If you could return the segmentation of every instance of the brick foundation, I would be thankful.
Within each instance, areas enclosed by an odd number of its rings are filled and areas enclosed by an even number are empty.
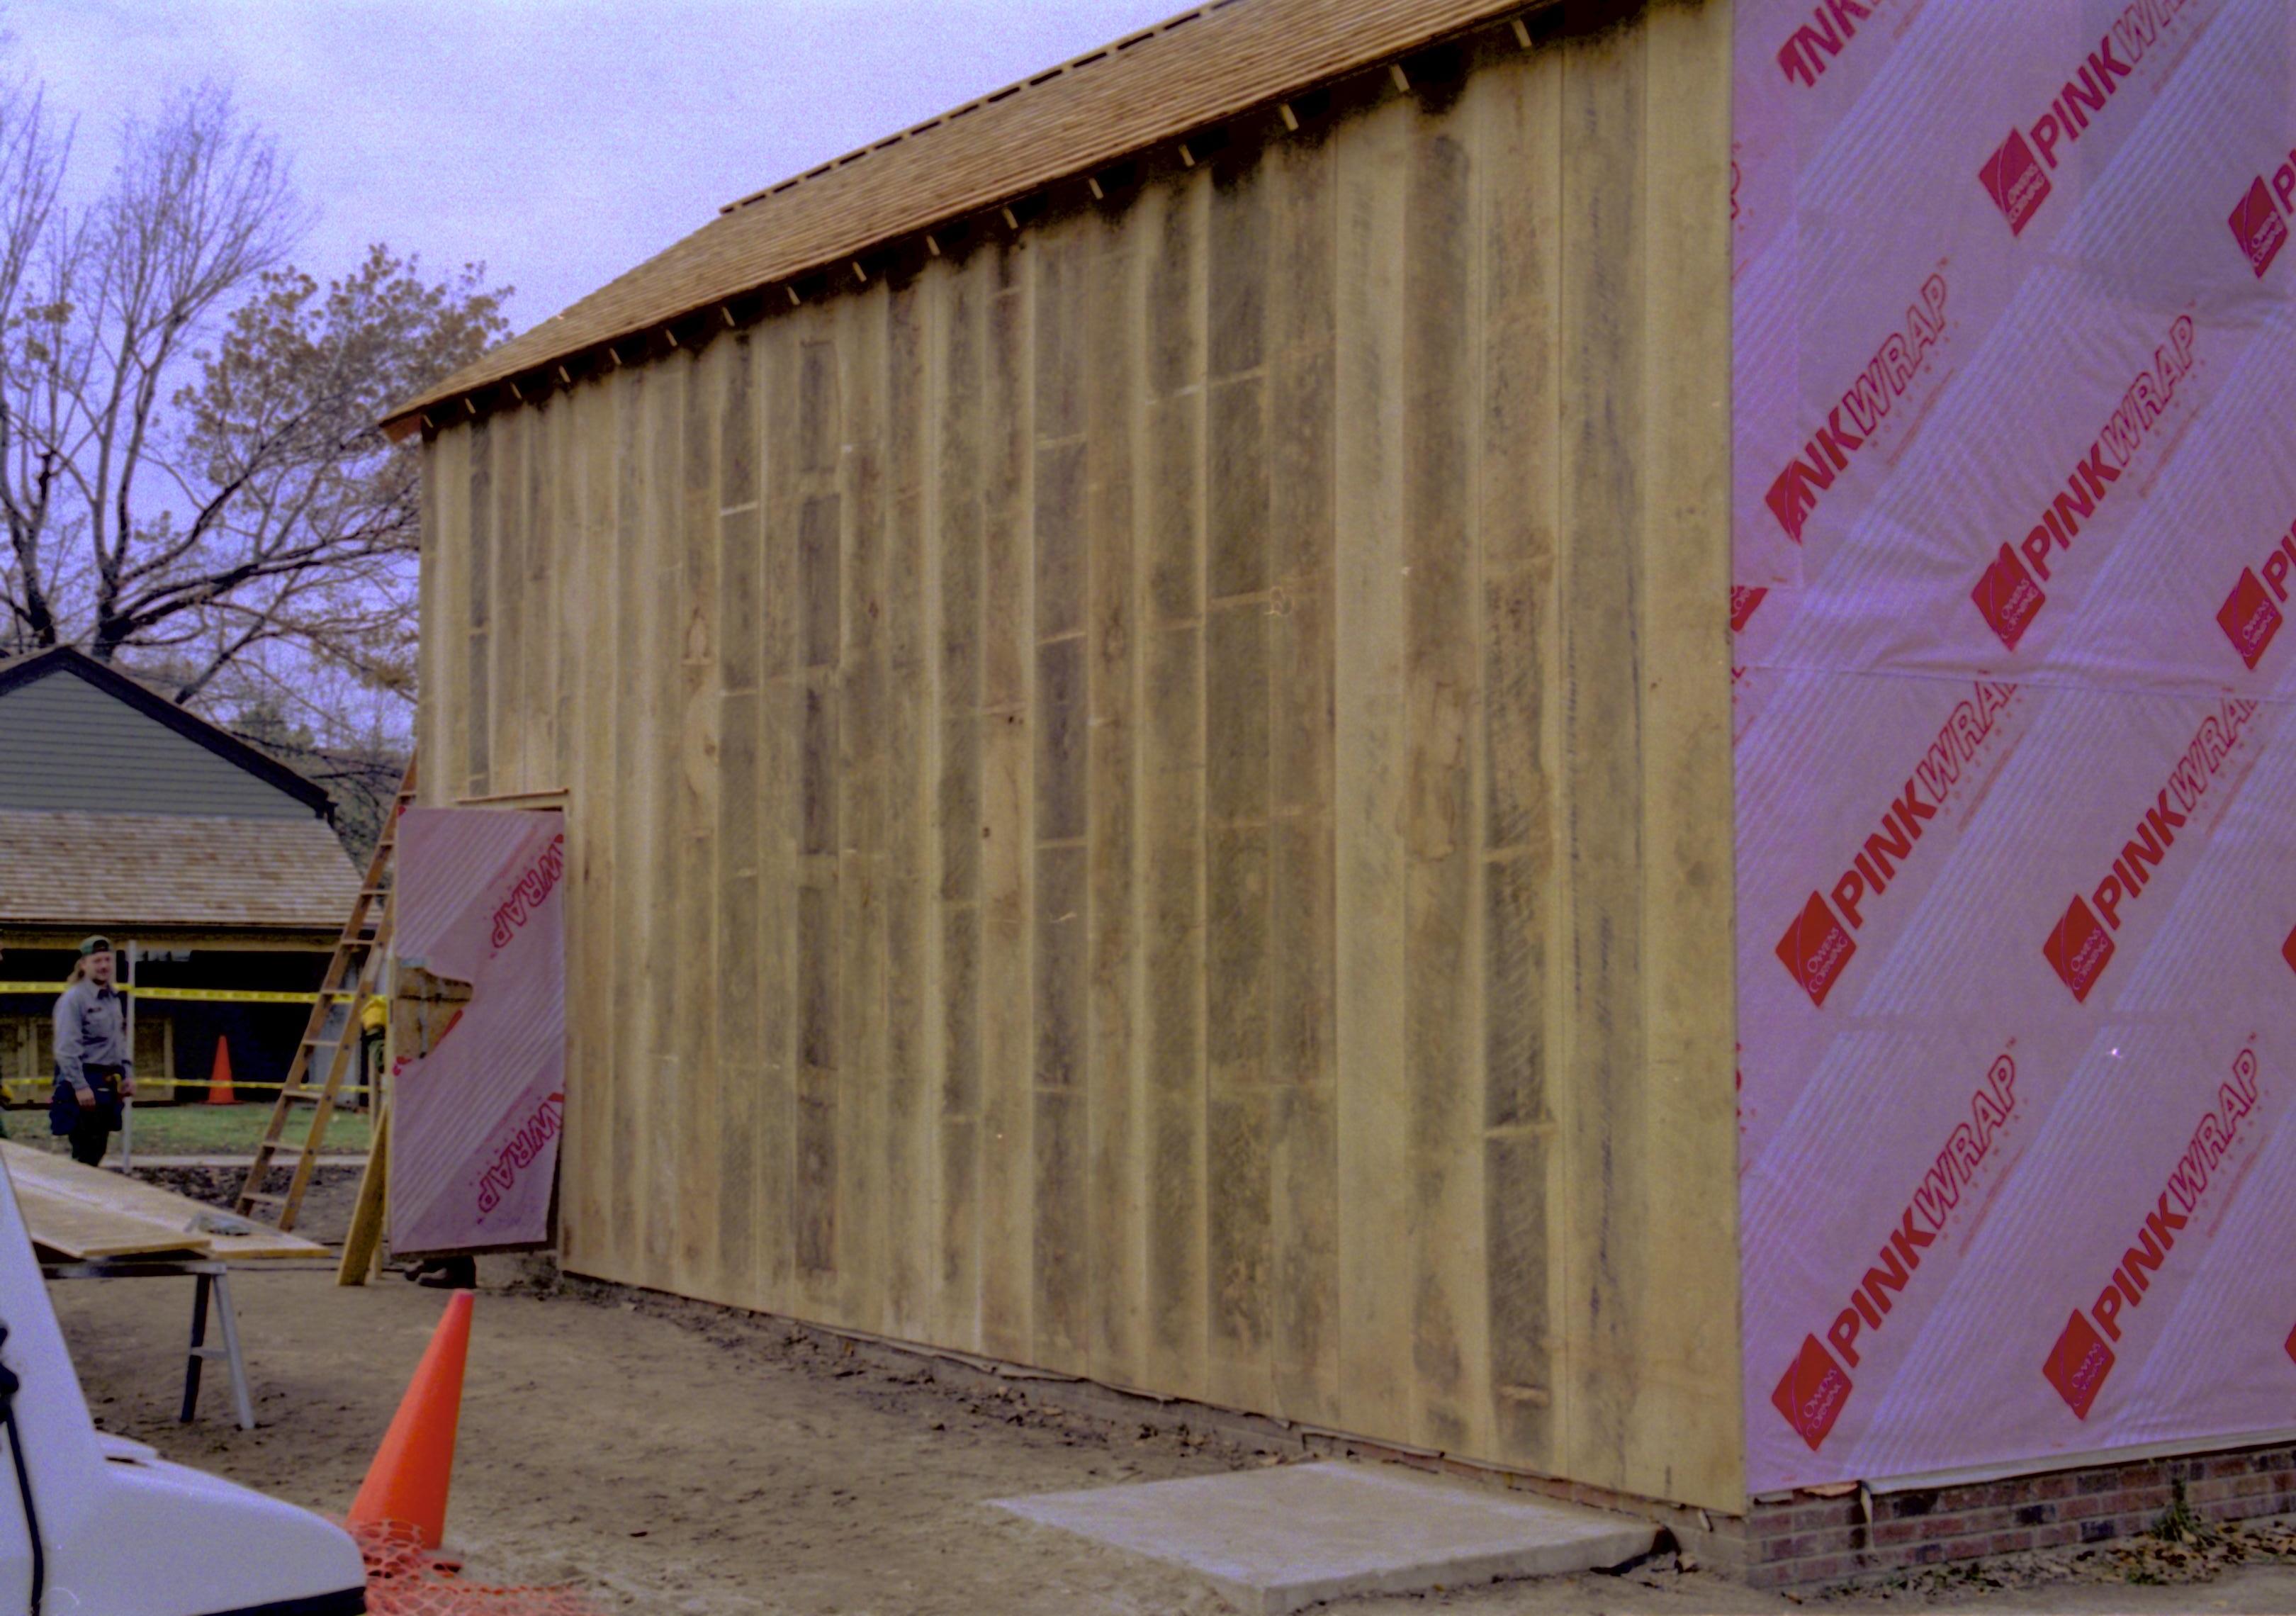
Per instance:
[[[1737,1574],[1758,1587],[1791,1587],[1836,1583],[1948,1562],[2103,1541],[2151,1531],[2172,1504],[2178,1483],[2194,1514],[2218,1523],[2296,1512],[2296,1443],[2252,1449],[2136,1461],[1939,1489],[1874,1495],[1870,1524],[1859,1497],[1823,1498],[1807,1495],[1759,1506],[1734,1525],[1743,1531]]]

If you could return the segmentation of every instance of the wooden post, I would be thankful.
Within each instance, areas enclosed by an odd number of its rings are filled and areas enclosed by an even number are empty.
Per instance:
[[[135,1046],[135,1006],[133,988],[137,946],[131,940],[126,945],[124,952],[127,973],[124,983],[127,990],[122,996],[125,1002],[124,1019],[124,1039],[127,1061],[132,1071]],[[122,1170],[133,1170],[133,1149],[132,1130],[133,1098],[124,1096],[122,1106]]]

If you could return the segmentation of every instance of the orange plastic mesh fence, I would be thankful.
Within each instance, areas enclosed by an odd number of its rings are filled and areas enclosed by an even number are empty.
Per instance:
[[[505,1587],[465,1583],[459,1579],[460,1564],[422,1547],[413,1529],[392,1525],[348,1527],[365,1558],[367,1579],[367,1609],[371,1616],[600,1616],[598,1609],[565,1587]]]

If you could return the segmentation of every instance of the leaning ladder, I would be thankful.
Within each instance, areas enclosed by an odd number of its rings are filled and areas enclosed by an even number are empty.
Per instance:
[[[390,874],[400,817],[414,798],[416,764],[410,759],[321,987],[261,1141],[237,1196],[234,1209],[240,1215],[263,1219],[258,1209],[277,1209],[273,1225],[283,1232],[291,1229],[312,1177],[336,1100],[355,1064],[359,1038],[361,1005],[389,946],[392,926]],[[284,1195],[263,1193],[264,1182],[275,1163],[291,1159],[293,1172]],[[304,1141],[299,1146],[283,1143],[298,1106],[313,1107]],[[316,1084],[309,1081],[315,1069],[324,1074]]]

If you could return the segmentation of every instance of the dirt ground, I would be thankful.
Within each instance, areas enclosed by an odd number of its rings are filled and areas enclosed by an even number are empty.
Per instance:
[[[488,1259],[476,1312],[448,1530],[475,1579],[579,1584],[603,1610],[713,1616],[764,1612],[1070,1616],[1088,1612],[1218,1612],[1227,1607],[1187,1577],[1008,1516],[987,1501],[1013,1495],[1174,1477],[1280,1461],[1223,1438],[1066,1415],[992,1389],[744,1315],[586,1284],[536,1283],[529,1265]],[[234,1275],[260,1429],[240,1433],[214,1381],[193,1425],[175,1423],[191,1283],[168,1280],[58,1284],[54,1301],[99,1424],[189,1462],[324,1512],[344,1509],[441,1310],[443,1296],[391,1277],[362,1291],[335,1288],[331,1274]],[[1923,1587],[1795,1603],[1660,1562],[1622,1574],[1505,1584],[1333,1606],[1351,1616],[1457,1612],[1777,1611],[1800,1604],[1855,1607],[1948,1605],[1957,1610],[2296,1612],[2296,1563],[2242,1564],[2202,1583],[2133,1586],[2120,1565],[2091,1557],[2037,1557],[2000,1590],[1944,1578]]]

